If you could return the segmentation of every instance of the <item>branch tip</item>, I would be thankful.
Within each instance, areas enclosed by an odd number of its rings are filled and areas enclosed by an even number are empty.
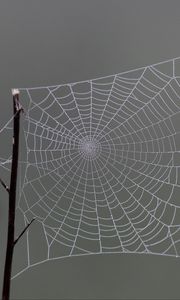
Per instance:
[[[20,93],[19,89],[12,89],[12,95],[15,96],[20,94]]]
[[[8,186],[4,183],[4,182],[0,177],[0,183],[5,189],[9,194],[9,190],[10,191]]]

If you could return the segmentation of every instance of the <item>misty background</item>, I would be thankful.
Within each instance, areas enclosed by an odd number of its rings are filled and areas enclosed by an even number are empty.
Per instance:
[[[1,90],[0,105],[0,128],[12,115],[12,103],[11,88],[22,87],[44,86],[85,80],[122,72],[152,64],[171,58],[180,56],[180,20],[179,16],[180,2],[173,0],[169,1],[161,0],[108,0],[54,0],[20,1],[0,0],[0,86]],[[112,254],[114,255],[90,256],[64,259],[45,263],[30,269],[12,281],[11,294],[13,299],[180,299],[179,281],[180,275],[180,259],[167,257],[125,254]],[[5,252],[6,238],[8,198],[5,192],[1,187],[0,216],[0,281],[2,285],[3,265]],[[7,151],[11,151],[9,140],[2,139],[0,145],[7,145]]]

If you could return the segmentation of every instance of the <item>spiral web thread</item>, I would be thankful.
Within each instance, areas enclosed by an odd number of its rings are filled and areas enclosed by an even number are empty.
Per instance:
[[[16,276],[28,268],[51,259],[83,255],[110,253],[133,253],[152,254],[180,257],[180,78],[178,74],[180,59],[176,58],[165,62],[110,76],[75,83],[44,87],[20,89],[21,95],[21,103],[27,99],[29,106],[24,117],[23,126],[27,157],[26,162],[22,162],[23,175],[21,179],[19,204],[17,208],[23,216],[25,224],[33,218],[37,218],[23,239],[24,246],[27,255],[22,270],[16,271]]]

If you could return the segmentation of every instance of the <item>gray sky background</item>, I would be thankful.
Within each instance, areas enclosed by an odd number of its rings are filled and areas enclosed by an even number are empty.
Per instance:
[[[180,56],[180,19],[179,15],[180,7],[180,1],[142,0],[103,0],[55,0],[51,1],[43,0],[20,1],[0,0],[0,81],[1,93],[0,126],[4,124],[12,114],[11,87],[26,87],[51,85],[84,80],[116,73],[148,65],[168,59]],[[12,282],[12,298],[17,299],[139,299],[180,299],[179,283],[180,273],[180,259],[152,256],[118,254],[120,255],[110,255],[72,258],[44,264],[29,270]],[[7,195],[1,189],[0,215],[1,282],[3,268],[2,264],[5,251],[7,212]],[[3,140],[0,144],[7,142]]]

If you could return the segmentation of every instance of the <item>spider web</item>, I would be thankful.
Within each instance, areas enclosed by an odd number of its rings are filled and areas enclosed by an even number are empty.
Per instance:
[[[26,148],[26,160],[21,162],[22,168],[18,208],[26,225],[33,218],[37,219],[21,241],[27,255],[24,262],[23,270],[16,272],[16,276],[31,266],[53,259],[73,256],[108,253],[132,253],[153,254],[180,257],[180,138],[180,78],[177,72],[180,60],[176,58],[165,62],[122,73],[80,82],[53,86],[20,89],[21,93],[21,103],[29,103],[22,125]]]

